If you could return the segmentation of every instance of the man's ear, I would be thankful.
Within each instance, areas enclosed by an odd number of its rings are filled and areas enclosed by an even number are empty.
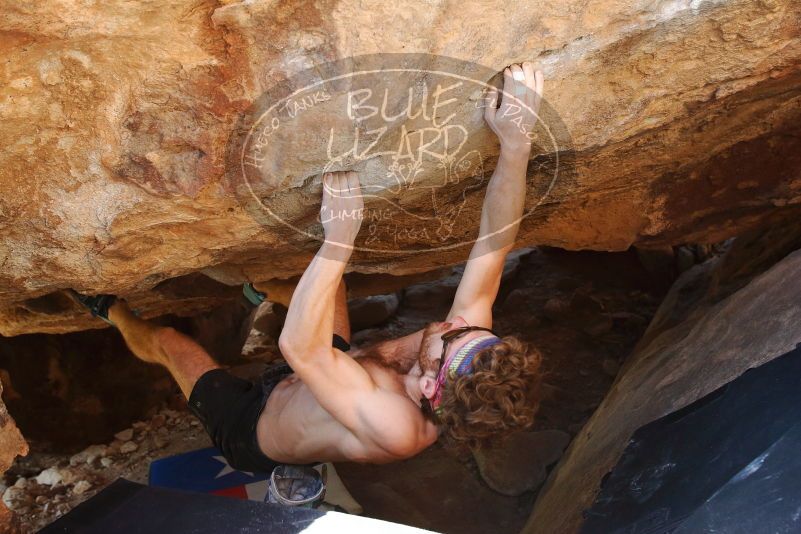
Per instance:
[[[420,391],[425,398],[430,399],[434,396],[435,388],[436,390],[436,381],[435,379],[425,375],[420,377],[419,382]]]

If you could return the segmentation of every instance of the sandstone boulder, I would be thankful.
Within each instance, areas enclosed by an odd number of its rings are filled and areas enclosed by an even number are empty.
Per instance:
[[[391,294],[370,296],[348,301],[348,309],[352,332],[358,331],[378,325],[388,320],[394,315],[398,308],[400,300],[397,294],[393,293]]]
[[[7,410],[5,405],[0,399],[0,473],[4,473],[11,465],[18,455],[24,456],[28,454],[29,449],[27,444]],[[18,524],[17,519],[14,515],[6,506],[6,502],[0,502],[0,531],[12,533],[17,532]],[[3,385],[0,381],[0,397],[3,392]]]
[[[612,469],[634,431],[641,426],[687,405],[729,382],[747,370],[788,352],[801,342],[801,249],[781,259],[787,252],[801,246],[801,234],[798,221],[786,224],[753,238],[747,236],[737,240],[727,255],[696,266],[682,275],[668,294],[634,353],[626,362],[606,398],[573,442],[541,492],[524,532],[576,532],[580,528],[583,512],[592,504],[605,474]]]
[[[230,181],[229,147],[242,117],[255,112],[263,94],[303,76],[314,76],[333,61],[372,54],[376,66],[422,69],[467,61],[482,84],[513,61],[539,61],[545,73],[548,108],[569,139],[531,161],[531,189],[540,196],[536,210],[524,221],[519,243],[552,245],[571,249],[622,250],[634,244],[655,248],[689,242],[716,242],[759,224],[769,212],[800,202],[799,159],[801,29],[794,0],[710,2],[511,2],[450,3],[326,1],[262,2],[95,3],[49,1],[1,4],[4,64],[0,97],[0,333],[59,332],[103,327],[73,306],[59,291],[70,287],[86,293],[117,293],[130,299],[146,318],[168,313],[191,315],[220,303],[202,291],[180,298],[158,292],[159,283],[200,272],[226,284],[291,277],[302,272],[313,251],[319,193],[314,177],[327,167],[324,132],[349,120],[313,99],[295,102],[304,113],[283,134],[285,143],[263,163],[278,176],[268,189],[272,204],[302,235],[282,224],[263,224],[240,201]],[[443,249],[419,234],[411,246],[396,251],[357,255],[350,269],[364,273],[412,274],[455,263],[467,254],[466,246]],[[479,182],[491,173],[498,144],[482,122],[475,89],[455,90],[456,112],[470,146],[482,156],[464,161]],[[467,190],[443,228],[461,239],[476,235],[482,187]],[[544,191],[541,173],[558,152],[571,171]],[[418,193],[386,192],[384,199],[413,212],[431,199]],[[372,180],[398,170],[379,157],[364,161],[361,170]],[[444,171],[429,165],[415,179],[426,188],[442,182]],[[387,136],[415,128],[410,120],[391,123]],[[394,236],[415,236],[414,226],[396,224]]]

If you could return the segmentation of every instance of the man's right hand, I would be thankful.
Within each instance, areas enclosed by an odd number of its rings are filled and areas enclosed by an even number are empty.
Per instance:
[[[320,215],[324,230],[326,243],[330,243],[342,247],[352,249],[364,217],[364,205],[357,173],[350,171],[340,171],[342,172],[326,173],[323,177],[323,197]]]

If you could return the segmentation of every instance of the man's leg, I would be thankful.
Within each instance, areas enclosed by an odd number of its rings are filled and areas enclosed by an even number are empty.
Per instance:
[[[257,442],[256,425],[264,404],[262,388],[250,381],[235,377],[220,368],[202,347],[188,337],[171,328],[156,326],[136,316],[123,301],[117,300],[108,310],[108,318],[118,327],[131,351],[142,360],[164,365],[174,378],[187,398],[190,411],[199,419],[214,444],[222,453],[232,467],[242,470],[270,473],[276,464],[264,455]]]
[[[109,308],[108,317],[118,327],[131,351],[139,358],[145,361],[160,364],[166,367],[178,384],[184,394],[188,399],[197,380],[206,372],[219,367],[203,348],[190,338],[172,328],[157,326],[134,315],[123,300],[118,300]]]

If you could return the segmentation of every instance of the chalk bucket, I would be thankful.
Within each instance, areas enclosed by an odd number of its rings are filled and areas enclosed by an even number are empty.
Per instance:
[[[311,466],[279,465],[272,471],[269,482],[268,502],[281,504],[286,506],[314,508],[323,501],[325,494],[325,473],[322,475]]]

